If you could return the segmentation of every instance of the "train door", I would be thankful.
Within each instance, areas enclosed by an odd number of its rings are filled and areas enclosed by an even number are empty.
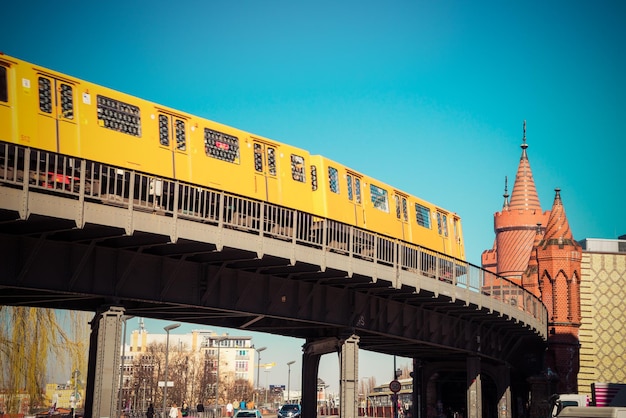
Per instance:
[[[74,83],[55,77],[40,73],[37,77],[37,86],[23,86],[38,89],[38,100],[37,127],[38,143],[42,144],[43,148],[62,153],[75,155],[79,150],[77,116],[75,112],[75,101],[76,89]],[[30,84],[30,80],[23,79],[22,83]]]
[[[449,253],[452,249],[449,243],[448,220],[447,214],[440,211],[437,211],[436,213],[438,233],[442,240],[443,250],[444,253]]]
[[[279,202],[279,190],[277,162],[277,150],[275,145],[257,140],[253,140],[254,163],[255,173],[255,193],[258,197],[267,201]]]
[[[167,166],[172,168],[165,170],[165,167],[159,167],[160,172],[170,175],[171,177],[183,180],[188,180],[189,174],[184,172],[183,167],[188,167],[187,154],[188,143],[187,132],[187,121],[185,118],[168,112],[158,111],[159,138],[159,144],[160,152],[165,154],[162,158],[157,158],[166,162]],[[177,174],[177,166],[181,172]]]
[[[394,192],[394,198],[396,213],[396,218],[399,224],[401,232],[401,238],[407,240],[410,236],[409,224],[408,203],[408,196],[398,192]]]
[[[363,227],[365,222],[364,215],[362,199],[362,177],[356,174],[348,172],[346,176],[347,184],[348,198],[352,205],[354,209],[354,215],[355,225]]]

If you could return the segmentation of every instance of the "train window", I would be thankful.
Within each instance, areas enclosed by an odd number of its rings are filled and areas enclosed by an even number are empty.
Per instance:
[[[184,120],[176,119],[176,142],[177,150],[181,151],[185,151],[186,149],[186,139],[185,124]]]
[[[133,105],[103,96],[98,94],[97,99],[97,108],[99,124],[103,127],[137,137],[141,137],[141,127],[140,110],[138,106]]]
[[[355,178],[354,182],[355,186],[355,189],[356,203],[361,203],[361,182],[360,178],[356,177]]]
[[[67,84],[61,83],[61,106],[62,114],[65,119],[74,119],[73,108],[73,87]]]
[[[416,220],[418,224],[419,225],[426,228],[431,228],[430,219],[430,209],[417,203],[415,204],[416,216]]]
[[[254,144],[254,160],[255,170],[258,172],[263,172],[263,150],[261,144],[255,143]]]
[[[330,190],[335,193],[339,194],[339,176],[338,171],[337,169],[333,167],[329,167],[328,169],[329,181]]]
[[[347,178],[348,200],[349,199],[351,202],[354,198],[353,184],[352,177],[349,173],[346,178]]]
[[[8,102],[8,87],[7,72],[7,68],[3,66],[0,66],[0,101],[4,102]]]
[[[297,181],[302,182],[306,182],[305,174],[305,170],[304,157],[292,154],[291,153],[291,158],[292,178]]]
[[[399,196],[395,195],[394,194],[394,198],[396,209],[396,215],[397,219],[401,219],[401,211],[400,200]]]
[[[384,212],[389,212],[388,201],[388,194],[386,190],[372,184],[370,186],[371,200],[375,208],[376,208]]]
[[[312,165],[311,168],[311,179],[312,191],[316,191],[318,187],[317,176],[317,169],[315,165]]]
[[[267,161],[269,172],[270,175],[274,175],[275,176],[277,172],[276,165],[276,157],[275,148],[271,147],[267,147]]]
[[[443,236],[448,237],[447,219],[447,215],[444,214],[440,212],[437,212],[437,219],[438,233]]]
[[[238,138],[233,136],[206,128],[204,129],[205,145],[205,153],[209,156],[227,162],[239,164],[239,142]]]
[[[408,216],[408,207],[407,200],[406,198],[402,198],[402,206],[403,218],[405,222],[408,222],[409,217]]]
[[[159,140],[161,145],[165,146],[169,146],[169,117],[165,115],[159,115]]]
[[[51,83],[49,79],[41,77],[40,76],[38,81],[39,89],[39,107],[42,112],[48,113],[52,113],[52,98]]]

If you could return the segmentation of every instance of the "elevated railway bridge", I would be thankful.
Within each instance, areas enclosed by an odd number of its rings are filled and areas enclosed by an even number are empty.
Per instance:
[[[482,417],[484,408],[501,411],[501,416],[513,416],[511,388],[537,370],[547,334],[547,312],[542,303],[529,292],[498,276],[470,264],[407,243],[304,213],[204,187],[2,142],[0,154],[0,305],[21,305],[97,312],[92,328],[86,407],[87,416],[115,416],[121,329],[124,314],[263,332],[305,339],[302,356],[303,416],[316,415],[317,371],[321,355],[338,351],[341,365],[341,417],[356,416],[358,348],[414,359],[415,416],[425,416],[429,380],[437,373],[460,369],[466,376],[467,417]],[[481,375],[493,382],[487,401],[481,385]]]

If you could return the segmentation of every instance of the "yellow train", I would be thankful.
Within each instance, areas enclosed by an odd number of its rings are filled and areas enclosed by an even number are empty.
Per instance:
[[[17,144],[194,184],[298,210],[419,245],[459,259],[465,259],[460,216],[319,155],[311,155],[308,151],[103,87],[5,55],[0,55],[0,142]]]

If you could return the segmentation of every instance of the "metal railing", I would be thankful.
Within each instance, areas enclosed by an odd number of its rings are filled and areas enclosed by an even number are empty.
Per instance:
[[[393,268],[463,289],[469,294],[478,294],[529,314],[541,325],[547,326],[547,309],[536,296],[509,280],[474,265],[416,245],[307,213],[239,196],[222,191],[95,162],[11,144],[0,142],[0,186],[22,188],[25,192],[50,193],[67,197],[148,212],[163,216],[178,218],[240,230],[275,239],[291,242],[295,245],[303,245]]]

